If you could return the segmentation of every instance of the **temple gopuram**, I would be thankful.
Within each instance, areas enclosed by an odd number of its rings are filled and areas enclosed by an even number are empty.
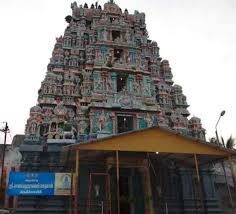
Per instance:
[[[45,77],[38,91],[38,100],[37,105],[31,108],[29,118],[26,125],[24,143],[19,147],[22,154],[21,172],[72,172],[75,180],[70,196],[19,196],[17,204],[16,213],[97,213],[115,214],[196,213],[223,213],[214,186],[214,176],[210,165],[219,158],[227,158],[233,155],[229,150],[205,143],[205,130],[202,126],[199,118],[195,117],[189,118],[188,104],[181,86],[174,83],[172,71],[169,62],[160,56],[157,41],[150,40],[145,21],[145,14],[138,11],[131,15],[126,8],[124,12],[114,1],[110,0],[103,7],[96,3],[91,5],[79,5],[75,2],[71,4],[72,14],[67,16],[64,20],[68,23],[63,35],[57,38],[55,44]]]
[[[71,4],[72,16],[65,17],[68,24],[63,36],[58,37],[48,67],[46,75],[38,92],[38,104],[30,110],[30,117],[27,122],[26,129],[26,139],[38,141],[41,137],[46,138],[48,142],[59,141],[64,142],[65,139],[83,140],[92,137],[101,137],[149,127],[157,125],[170,128],[185,135],[204,140],[205,135],[199,119],[194,117],[189,119],[188,105],[181,86],[174,84],[171,68],[168,61],[161,58],[159,54],[159,48],[157,42],[150,40],[146,29],[145,14],[137,11],[130,15],[126,9],[123,13],[120,7],[112,2],[106,3],[103,10],[100,6],[91,5],[91,8],[79,6],[76,2]]]

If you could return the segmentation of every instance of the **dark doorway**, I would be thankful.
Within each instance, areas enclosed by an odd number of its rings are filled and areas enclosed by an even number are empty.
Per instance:
[[[110,175],[106,173],[90,173],[89,178],[89,183],[87,207],[87,212],[85,213],[98,213],[111,214],[111,202],[110,197],[111,199],[110,180]]]
[[[134,129],[134,121],[133,116],[127,115],[118,115],[117,118],[117,125],[118,133],[121,133],[131,131]]]
[[[129,200],[130,196],[130,181],[129,176],[120,176],[119,181],[120,200],[120,213],[125,214],[130,214],[131,212],[131,208]]]
[[[120,31],[112,31],[112,40],[114,41],[118,38],[120,38]]]
[[[115,61],[117,61],[121,63],[122,62],[123,54],[123,50],[121,49],[114,49],[114,55]]]
[[[141,172],[140,173],[138,168],[128,168],[129,162],[130,161],[127,161],[127,165],[125,168],[121,167],[119,169],[119,196],[120,214],[144,214],[145,212],[145,202],[144,183],[143,176]],[[111,192],[112,196],[112,198],[116,198],[117,194],[117,176],[116,172],[117,168],[115,167],[113,168],[112,168],[110,172],[111,176],[111,188],[113,191]],[[113,209],[113,213],[117,213],[116,211],[118,207],[117,206],[117,201],[113,201],[115,202],[112,205]],[[130,153],[124,154],[126,153],[123,153],[124,157],[130,157]],[[122,158],[122,154],[120,152],[119,158]]]
[[[127,81],[127,75],[119,74],[118,73],[117,80],[117,92],[119,92],[123,90],[126,86],[127,84],[126,85]]]
[[[155,86],[155,88],[156,100],[159,104],[160,103],[160,99],[159,90],[158,86]]]

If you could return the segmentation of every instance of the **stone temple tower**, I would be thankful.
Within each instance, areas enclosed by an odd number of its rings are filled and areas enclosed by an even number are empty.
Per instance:
[[[111,0],[102,7],[96,3],[90,7],[86,4],[78,6],[76,2],[71,3],[72,15],[68,15],[65,19],[68,24],[63,35],[57,38],[47,70],[45,77],[38,92],[38,104],[30,109],[30,116],[27,122],[25,132],[25,143],[37,144],[42,140],[47,143],[78,143],[87,139],[96,138],[149,127],[157,125],[170,128],[188,136],[200,139],[205,139],[205,132],[201,125],[200,119],[196,117],[189,119],[188,105],[181,86],[173,83],[171,68],[167,60],[163,60],[159,54],[159,48],[157,43],[149,38],[145,22],[145,14],[137,11],[130,15],[127,9],[123,10]]]
[[[38,104],[30,109],[30,115],[26,124],[24,141],[20,147],[20,151],[22,155],[21,171],[40,172],[71,172],[71,167],[68,163],[68,158],[61,157],[61,150],[64,145],[83,142],[92,139],[105,137],[135,130],[143,129],[154,126],[158,126],[174,130],[184,135],[201,140],[205,140],[205,131],[202,127],[200,119],[195,117],[190,119],[187,102],[181,86],[174,84],[171,68],[167,60],[163,60],[159,54],[159,48],[157,43],[149,38],[145,22],[145,14],[137,11],[130,15],[127,9],[123,10],[111,0],[102,7],[96,3],[89,6],[85,3],[82,7],[75,2],[71,4],[72,14],[64,18],[68,24],[63,35],[57,38],[47,70],[46,75],[38,91]],[[42,213],[67,213],[70,206],[69,199],[61,196],[52,197],[18,197],[18,213],[34,213],[37,209]]]

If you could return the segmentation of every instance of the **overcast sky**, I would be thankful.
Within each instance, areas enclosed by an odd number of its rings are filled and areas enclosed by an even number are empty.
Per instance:
[[[226,110],[226,113],[219,124],[218,131],[225,139],[232,135],[236,137],[236,63],[236,0],[132,0],[118,0],[114,1],[123,9],[127,8],[131,14],[136,10],[146,13],[146,24],[151,39],[159,43],[161,58],[169,60],[176,84],[182,85],[184,93],[190,106],[189,110],[192,115],[200,117],[204,127],[207,131],[207,138],[214,136],[214,128],[221,110]],[[66,0],[0,0],[0,94],[1,98],[0,113],[0,122],[8,121],[11,132],[11,137],[9,134],[8,143],[15,134],[23,134],[27,118],[29,117],[29,109],[37,103],[37,92],[46,73],[46,68],[55,43],[55,38],[63,34],[66,24],[64,18],[71,13],[70,5],[72,1]],[[3,143],[3,134],[0,132],[0,143]],[[88,0],[89,6],[96,1]],[[103,5],[106,1],[99,0],[99,4]],[[78,5],[86,2],[79,0]],[[5,124],[1,123],[0,128]]]

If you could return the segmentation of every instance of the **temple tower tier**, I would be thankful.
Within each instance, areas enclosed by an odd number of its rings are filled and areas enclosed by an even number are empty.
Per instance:
[[[78,6],[76,2],[71,4],[72,14],[64,18],[68,24],[63,35],[57,38],[47,70],[45,77],[38,92],[38,104],[30,110],[30,116],[26,125],[26,140],[38,142],[41,138],[51,143],[68,140],[72,143],[86,139],[102,137],[128,131],[145,128],[157,125],[170,128],[185,135],[204,140],[206,131],[202,128],[200,119],[195,117],[189,120],[188,103],[180,85],[174,85],[172,71],[168,61],[161,59],[157,42],[150,40],[146,29],[145,14],[137,11],[130,15],[127,9],[123,11],[114,1],[110,1],[102,7],[95,3],[89,8],[87,4]]]

